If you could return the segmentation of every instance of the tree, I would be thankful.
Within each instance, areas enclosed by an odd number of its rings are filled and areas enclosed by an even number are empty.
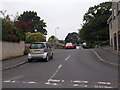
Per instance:
[[[105,41],[109,40],[109,31],[107,21],[111,14],[111,4],[113,3],[109,2],[105,2],[98,5],[93,6],[95,7],[90,7],[88,11],[87,10],[87,14],[86,12],[83,19],[83,23],[84,22],[82,27],[79,31],[79,36],[82,41],[85,41],[89,43],[93,43],[93,44],[97,41]]]
[[[38,15],[37,17],[37,13],[33,11],[25,11],[27,12],[22,12],[24,13],[19,16],[17,21],[15,22],[18,27],[22,29],[23,29],[24,32],[29,32],[27,31],[31,32],[35,32],[36,29],[38,31],[36,32],[41,32],[42,34],[47,35],[47,32],[45,28],[46,26],[46,24],[43,19],[42,21],[41,19]]]
[[[65,44],[65,41],[63,40],[57,40],[60,42],[58,43]]]
[[[41,33],[40,32],[34,33],[29,32],[27,33],[26,34],[26,43],[30,43],[39,42],[45,42],[46,41],[46,37]]]
[[[77,43],[78,43],[78,34],[75,32],[71,33],[70,33],[66,36],[65,40],[65,44],[66,43],[70,42],[74,44]]]
[[[4,18],[2,19],[1,17],[2,23],[2,41],[6,41],[15,42],[19,42],[20,40],[24,40],[25,39],[25,35],[22,31],[21,33],[21,30],[17,28],[14,24],[14,22],[13,22],[9,19]]]
[[[53,35],[54,36],[51,36],[48,40],[48,42],[57,42],[58,40],[58,38]]]

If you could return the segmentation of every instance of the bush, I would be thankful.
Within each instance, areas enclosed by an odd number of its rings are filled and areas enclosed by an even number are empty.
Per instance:
[[[29,51],[29,48],[27,47],[25,47],[24,51],[24,55],[27,55]]]
[[[57,44],[56,48],[59,49],[64,49],[64,46],[63,46],[59,44]]]
[[[21,30],[17,28],[16,27],[13,22],[10,21],[5,19],[2,19],[2,40],[5,41],[15,42],[19,42],[20,40],[24,40],[25,38],[25,34],[21,32]]]
[[[45,42],[46,41],[46,37],[41,33],[40,32],[34,33],[29,32],[27,33],[26,34],[26,41],[24,42],[28,43],[41,42]]]

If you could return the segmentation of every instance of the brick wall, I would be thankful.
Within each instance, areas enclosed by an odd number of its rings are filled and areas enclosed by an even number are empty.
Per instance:
[[[20,43],[16,43],[6,42],[2,42],[2,57],[0,54],[0,60],[7,59],[13,57],[24,55],[24,51],[25,45],[24,41],[20,41]],[[0,51],[1,51],[1,50],[0,49]]]

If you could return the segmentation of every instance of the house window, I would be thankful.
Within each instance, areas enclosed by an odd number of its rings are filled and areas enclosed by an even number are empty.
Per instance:
[[[118,2],[118,13],[120,13],[120,2]]]
[[[114,7],[113,14],[115,18],[116,15],[116,9]]]

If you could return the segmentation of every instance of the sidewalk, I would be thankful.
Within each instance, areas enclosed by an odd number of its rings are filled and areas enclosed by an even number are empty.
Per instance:
[[[96,53],[97,55],[98,53],[98,55],[102,60],[103,61],[104,61],[111,64],[116,65],[120,65],[120,60],[119,62],[120,56],[120,52],[113,50],[112,47],[106,46],[108,47],[102,47],[96,48],[94,49]]]
[[[27,55],[23,56],[14,57],[10,59],[2,60],[2,69],[0,66],[0,70],[4,70],[12,68],[19,66],[28,62],[27,57]],[[62,49],[54,49],[54,52],[60,52]],[[59,50],[60,51],[58,51],[58,50]]]
[[[24,56],[23,56],[12,58],[7,60],[7,59],[2,61],[2,70],[4,70],[18,66],[23,64],[27,62],[27,55]]]

